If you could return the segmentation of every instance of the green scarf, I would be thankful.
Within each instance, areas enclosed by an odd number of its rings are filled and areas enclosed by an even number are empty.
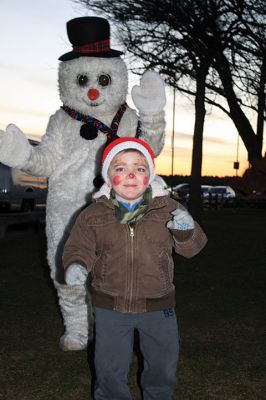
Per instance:
[[[111,199],[115,207],[115,215],[118,220],[121,224],[134,224],[143,217],[151,201],[152,197],[152,190],[150,186],[146,189],[146,190],[143,195],[143,199],[137,206],[133,211],[129,211],[124,205],[117,201],[115,194],[113,190],[111,192]]]

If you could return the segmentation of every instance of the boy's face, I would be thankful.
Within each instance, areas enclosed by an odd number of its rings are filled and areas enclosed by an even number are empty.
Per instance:
[[[145,157],[140,153],[133,150],[121,151],[113,158],[108,170],[108,180],[115,193],[123,199],[131,204],[135,203],[139,199],[140,199],[147,188],[149,184],[149,168]]]

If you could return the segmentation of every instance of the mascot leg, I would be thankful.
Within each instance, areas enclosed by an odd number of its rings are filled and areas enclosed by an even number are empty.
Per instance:
[[[60,346],[63,351],[71,351],[82,350],[86,348],[88,343],[92,338],[93,323],[91,297],[89,292],[84,285],[69,286],[64,283],[64,272],[62,268],[62,256],[65,242],[68,236],[72,223],[69,219],[69,215],[73,215],[73,210],[69,211],[69,207],[65,207],[69,213],[60,213],[57,206],[58,198],[55,203],[49,202],[49,207],[47,207],[46,220],[47,248],[47,255],[51,278],[57,291],[59,305],[63,319],[65,329],[65,333],[60,339]]]
[[[69,286],[55,282],[55,288],[56,286],[61,312],[63,317],[65,328],[65,333],[60,339],[60,346],[63,351],[76,351],[85,349],[92,336],[91,328],[93,324],[92,310],[90,296],[84,285]]]

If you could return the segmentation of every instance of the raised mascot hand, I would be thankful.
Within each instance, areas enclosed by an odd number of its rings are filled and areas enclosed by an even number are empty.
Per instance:
[[[166,103],[165,85],[163,80],[157,72],[153,71],[146,71],[143,75],[140,81],[140,86],[136,85],[132,88],[132,98],[135,105],[140,112],[147,115],[154,115],[162,111]]]
[[[31,151],[31,147],[26,137],[22,131],[14,124],[7,125],[6,131],[0,130],[0,162],[8,166],[18,168],[22,168],[27,160],[29,159]]]

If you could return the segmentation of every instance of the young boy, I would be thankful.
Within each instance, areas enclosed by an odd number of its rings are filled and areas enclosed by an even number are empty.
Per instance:
[[[95,363],[96,373],[95,400],[131,400],[131,395],[127,383],[127,376],[132,356],[134,329],[138,329],[140,340],[140,347],[144,357],[144,368],[141,379],[144,400],[171,400],[176,383],[176,371],[179,349],[178,332],[175,313],[175,289],[173,283],[174,264],[172,257],[173,248],[177,253],[189,258],[198,253],[205,245],[207,240],[203,231],[181,204],[170,198],[168,193],[156,180],[154,169],[154,155],[148,144],[136,138],[124,137],[112,142],[105,148],[102,159],[102,173],[105,183],[101,189],[95,196],[95,201],[83,211],[77,219],[64,250],[63,263],[66,270],[65,278],[68,285],[83,284],[89,271],[92,277],[91,290],[95,316],[96,343],[95,348]]]

